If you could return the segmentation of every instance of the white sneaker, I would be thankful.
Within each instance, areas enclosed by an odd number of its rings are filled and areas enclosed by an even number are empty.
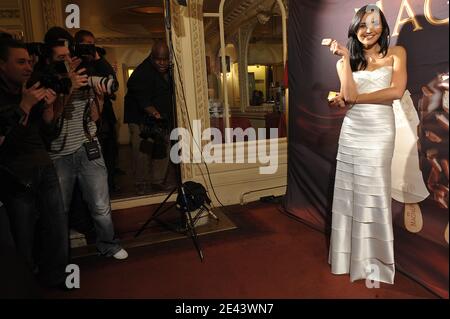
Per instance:
[[[128,258],[128,254],[126,250],[122,249],[120,250],[112,256],[114,257],[114,258],[119,260],[123,260],[127,258]]]

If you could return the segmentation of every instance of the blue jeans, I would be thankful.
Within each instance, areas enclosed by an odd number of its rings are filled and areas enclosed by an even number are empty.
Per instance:
[[[11,230],[17,250],[31,269],[34,270],[38,265],[40,280],[49,285],[56,285],[64,281],[66,276],[65,270],[68,260],[69,241],[67,216],[64,211],[58,179],[54,166],[50,164],[46,166],[37,166],[33,172],[31,186],[23,191],[10,194],[4,204],[10,220]]]
[[[75,182],[78,181],[79,186],[83,197],[87,204],[96,230],[97,239],[96,246],[101,255],[112,256],[121,249],[117,240],[115,239],[114,228],[111,216],[111,210],[108,185],[108,173],[104,162],[103,157],[89,162],[84,146],[81,146],[75,153],[58,158],[54,162],[59,179],[61,188],[64,206],[64,211],[69,214]]]

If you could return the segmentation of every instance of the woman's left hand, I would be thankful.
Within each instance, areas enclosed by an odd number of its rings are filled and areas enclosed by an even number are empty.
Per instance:
[[[335,40],[333,40],[330,46],[330,51],[335,55],[337,55],[346,58],[350,56],[349,50],[346,47]]]

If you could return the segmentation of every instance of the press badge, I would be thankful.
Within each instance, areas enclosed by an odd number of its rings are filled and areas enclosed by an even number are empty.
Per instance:
[[[88,159],[91,161],[98,159],[101,157],[100,149],[98,144],[96,140],[84,143],[84,145]]]

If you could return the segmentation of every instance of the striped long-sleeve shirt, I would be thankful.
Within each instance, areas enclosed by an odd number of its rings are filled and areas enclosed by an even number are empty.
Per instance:
[[[84,129],[83,124],[83,116],[86,105],[93,97],[93,93],[87,91],[77,90],[73,92],[68,103],[64,106],[63,119],[63,124],[61,132],[58,138],[51,143],[51,147],[50,156],[52,160],[58,159],[58,158],[75,153],[84,143],[89,141],[89,138]],[[94,136],[97,130],[95,123],[91,121],[87,125],[92,136]]]

